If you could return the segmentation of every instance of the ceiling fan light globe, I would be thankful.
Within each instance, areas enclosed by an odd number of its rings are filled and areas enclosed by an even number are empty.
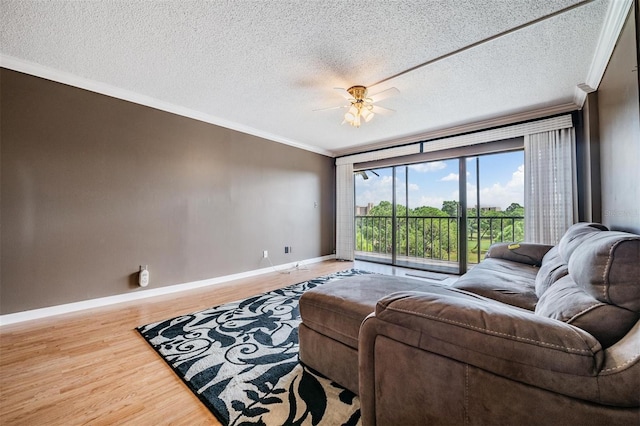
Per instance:
[[[344,120],[350,123],[352,123],[355,119],[356,117],[357,116],[349,111],[344,115]]]
[[[365,108],[364,107],[361,111],[361,116],[364,120],[365,122],[369,122],[373,117],[374,115],[369,109]]]

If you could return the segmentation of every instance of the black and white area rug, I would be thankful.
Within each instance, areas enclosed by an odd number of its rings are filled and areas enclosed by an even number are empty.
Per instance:
[[[298,303],[300,297],[305,291],[328,282],[369,272],[352,269],[321,277],[249,298],[194,313],[139,327],[138,331],[188,386],[224,425],[354,425],[360,423],[360,406],[356,395],[301,365],[298,359],[298,326],[300,322]]]

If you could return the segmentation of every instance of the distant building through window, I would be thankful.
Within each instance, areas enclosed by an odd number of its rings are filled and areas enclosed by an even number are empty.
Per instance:
[[[364,216],[368,215],[371,210],[374,206],[374,204],[372,203],[368,203],[367,206],[355,206],[355,215],[358,216]]]

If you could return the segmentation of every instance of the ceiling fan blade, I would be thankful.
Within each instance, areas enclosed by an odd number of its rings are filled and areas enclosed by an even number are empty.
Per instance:
[[[338,93],[346,99],[348,100],[352,100],[353,98],[353,97],[346,89],[342,88],[334,88]]]
[[[370,96],[368,96],[373,102],[377,102],[386,99],[390,97],[399,95],[401,93],[400,92],[397,88],[394,87],[387,89],[377,93]]]
[[[396,112],[394,110],[382,107],[377,105],[373,105],[371,109],[371,112],[375,114],[386,115],[390,115]]]
[[[322,111],[333,110],[338,109],[349,108],[350,105],[340,105],[342,106],[337,106],[322,108],[311,110],[315,112],[318,111]]]

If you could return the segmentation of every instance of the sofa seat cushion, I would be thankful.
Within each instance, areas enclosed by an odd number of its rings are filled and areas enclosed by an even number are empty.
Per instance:
[[[354,276],[328,283],[307,291],[301,296],[299,304],[300,312],[303,324],[315,331],[355,349],[358,347],[358,337],[360,326],[365,317],[374,311],[377,301],[385,296],[398,291],[418,291],[430,288],[430,284],[420,280],[403,277],[373,274]]]
[[[497,258],[487,258],[479,264],[475,266],[458,280],[452,287],[460,289],[511,305],[534,311],[538,298],[535,292],[535,280],[539,269],[534,266]]]
[[[574,282],[571,276],[565,276],[548,289],[540,299],[536,307],[535,314],[559,320],[575,326],[589,333],[597,339],[604,348],[611,346],[625,336],[630,329],[635,325],[639,318],[638,314],[629,310],[597,300]]]

